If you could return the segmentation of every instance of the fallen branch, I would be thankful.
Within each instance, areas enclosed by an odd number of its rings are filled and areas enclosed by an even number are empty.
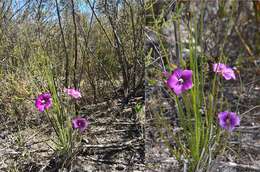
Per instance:
[[[130,146],[132,146],[138,142],[142,141],[141,142],[145,141],[142,139],[144,138],[136,138],[138,139],[134,139],[126,142],[120,143],[103,144],[93,145],[83,145],[83,150],[85,150],[91,148],[99,148],[103,149],[112,148],[116,148],[118,149]]]
[[[222,164],[222,165],[231,167],[238,168],[246,170],[251,170],[260,171],[260,166],[249,165],[243,164],[239,164],[232,162],[225,162],[221,161],[220,164]]]
[[[247,51],[250,56],[254,56],[254,55],[248,44],[247,44],[239,31],[237,27],[235,27],[235,30],[239,37],[243,45]]]

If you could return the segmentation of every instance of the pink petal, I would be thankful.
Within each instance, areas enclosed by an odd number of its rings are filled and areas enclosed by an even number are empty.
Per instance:
[[[182,85],[180,85],[176,84],[172,89],[177,96],[181,94],[183,91]]]
[[[66,89],[65,87],[64,92],[66,93],[70,96],[76,99],[81,98],[81,94],[78,90],[71,88]]]
[[[219,123],[222,128],[227,129],[226,121],[227,115],[228,117],[228,112],[226,111],[224,112],[220,112],[218,115]]]
[[[213,65],[213,71],[217,73],[221,73],[222,71],[226,69],[226,65],[221,63],[216,63],[214,64]]]
[[[192,70],[183,70],[182,75],[182,79],[183,77],[186,81],[187,80],[192,78]]]
[[[222,76],[227,80],[234,79],[235,81],[236,77],[235,74],[233,70],[234,69],[229,68],[227,68],[222,72]]]
[[[184,80],[183,87],[183,91],[185,91],[191,89],[193,87],[192,78],[192,70],[184,70],[182,73],[182,77]]]
[[[185,91],[191,89],[193,86],[192,80],[191,79],[186,81],[183,83],[183,89],[182,87],[183,91]]]
[[[176,83],[177,85],[178,83],[179,82],[177,77],[174,75],[172,75],[168,78],[167,83],[167,84],[171,89],[175,87]]]
[[[232,112],[230,112],[230,115],[231,125],[236,126],[240,125],[240,119],[237,115],[236,113]]]
[[[172,75],[173,75],[177,78],[179,79],[182,75],[183,70],[178,68],[174,70]]]
[[[179,85],[178,82],[179,82],[177,77],[175,76],[177,75],[172,74],[167,81],[167,83],[168,87],[172,89],[172,92],[173,90],[175,94],[178,95],[182,93],[182,85]]]

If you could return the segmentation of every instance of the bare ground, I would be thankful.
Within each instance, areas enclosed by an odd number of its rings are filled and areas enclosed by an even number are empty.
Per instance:
[[[90,122],[90,126],[83,136],[82,143],[82,149],[73,159],[69,169],[74,172],[91,171],[144,171],[144,148],[143,123],[140,122],[142,112],[135,113],[135,104],[144,102],[142,97],[137,97],[129,101],[128,105],[124,105],[120,99],[86,106],[81,110],[81,114],[89,118]],[[31,119],[25,123],[30,124],[22,127],[13,127],[18,126],[15,121],[8,121],[2,124],[0,129],[1,133],[0,142],[0,171],[9,171],[13,170],[29,172],[50,171],[68,171],[68,169],[59,169],[57,163],[60,160],[55,157],[54,152],[51,148],[52,144],[50,137],[53,133],[42,115],[37,117]]]

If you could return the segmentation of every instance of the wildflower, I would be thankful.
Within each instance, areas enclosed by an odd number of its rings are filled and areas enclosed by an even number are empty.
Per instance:
[[[51,94],[49,93],[42,93],[42,94],[38,96],[35,102],[35,105],[37,109],[41,112],[43,112],[45,110],[50,108],[52,104]]]
[[[72,121],[73,128],[75,129],[79,129],[80,131],[81,132],[82,132],[86,129],[88,125],[88,121],[84,118],[80,117],[75,117]]]
[[[81,98],[81,94],[78,90],[71,88],[67,88],[69,89],[65,88],[64,91],[66,93],[70,96],[76,99],[77,99]]]
[[[214,64],[213,65],[213,71],[221,75],[227,80],[233,79],[235,80],[236,78],[235,73],[233,69],[229,67],[224,64],[220,63],[216,63]]]
[[[218,115],[219,123],[221,127],[229,131],[233,131],[235,127],[236,126],[240,125],[240,119],[237,115],[236,113],[232,112],[224,111],[226,112],[220,112]]]
[[[176,95],[180,95],[183,92],[188,90],[192,88],[193,85],[192,80],[192,71],[190,70],[175,69],[172,74],[168,77],[166,84],[167,82],[168,87],[172,89]]]

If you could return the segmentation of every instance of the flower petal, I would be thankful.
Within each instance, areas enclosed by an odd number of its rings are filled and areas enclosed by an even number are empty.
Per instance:
[[[168,79],[167,82],[168,88],[169,86],[172,90],[174,88],[177,83],[178,85],[178,81],[179,82],[177,77],[175,75],[171,75]]]
[[[192,80],[190,79],[184,82],[182,87],[183,91],[186,91],[192,88],[193,86]]]
[[[65,88],[64,91],[65,93],[72,97],[76,99],[81,98],[81,94],[80,91],[77,90],[73,88],[67,88],[69,89]]]
[[[179,84],[178,84],[174,85],[174,87],[172,89],[177,96],[181,94],[183,91],[183,86]]]
[[[182,78],[186,80],[193,78],[192,77],[192,70],[183,70],[182,74]]]
[[[45,109],[49,109],[50,108],[52,104],[52,100],[50,98],[50,100],[46,102],[45,107]]]
[[[72,122],[73,125],[72,125],[74,129],[77,129],[79,127],[77,121],[77,119],[73,119]]]
[[[192,70],[185,70],[182,72],[182,76],[180,77],[182,77],[184,81],[183,85],[183,89],[182,87],[183,91],[185,91],[191,89],[193,87],[192,78]]]
[[[213,65],[213,71],[217,73],[221,73],[222,71],[226,69],[226,65],[221,63],[216,63],[214,64]]]
[[[220,112],[218,115],[219,123],[222,128],[227,129],[227,127],[228,127],[226,122],[228,115],[229,112],[225,111],[226,112]]]
[[[232,112],[230,112],[230,125],[235,127],[236,126],[240,125],[240,119],[237,115],[236,113]]]
[[[37,109],[41,112],[43,112],[45,109],[44,105],[40,104],[36,105]]]
[[[227,68],[222,72],[222,76],[227,80],[234,79],[235,81],[236,77],[235,74],[233,70],[234,69],[229,68]]]
[[[183,70],[179,68],[178,68],[174,70],[172,75],[174,75],[177,79],[181,78]]]
[[[179,84],[179,81],[177,77],[178,73],[177,75],[172,74],[168,79],[167,82],[168,87],[172,89],[173,92],[177,95],[181,94],[182,92],[182,85]]]

